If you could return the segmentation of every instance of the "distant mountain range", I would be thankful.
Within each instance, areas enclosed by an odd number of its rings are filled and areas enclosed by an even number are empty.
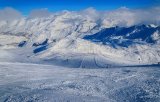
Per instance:
[[[73,16],[70,12],[64,12],[63,14],[55,15],[51,16],[47,18],[24,19],[16,20],[12,22],[2,21],[0,23],[0,50],[6,50],[15,55],[14,60],[21,61],[25,61],[55,64],[58,65],[73,67],[105,67],[118,66],[156,64],[160,61],[160,26],[154,25],[153,24],[147,25],[136,25],[128,27],[107,27],[98,22],[91,19],[87,19],[77,15]]]
[[[95,42],[102,42],[104,45],[109,44],[113,46],[116,46],[127,47],[131,45],[138,44],[155,44],[159,42],[160,40],[160,26],[156,26],[158,27],[151,25],[137,25],[139,26],[123,27],[113,27],[104,29],[97,33],[92,35],[86,35],[84,38],[84,39],[89,40]]]

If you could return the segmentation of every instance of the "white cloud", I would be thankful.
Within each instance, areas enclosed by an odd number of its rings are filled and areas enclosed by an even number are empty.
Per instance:
[[[135,14],[127,8],[123,8],[125,7],[121,8],[120,8],[116,10],[103,12],[104,16],[102,20],[103,25],[108,26],[106,27],[115,26],[129,26],[134,24],[135,22]]]
[[[91,7],[89,8],[88,8],[84,10],[77,12],[80,13],[83,17],[87,17],[85,18],[95,21],[99,19],[100,17],[100,12],[99,12],[95,9]]]
[[[87,18],[92,18],[94,20],[101,21],[101,25],[102,24],[107,27],[114,26],[130,26],[138,24],[160,24],[160,7],[149,8],[145,9],[130,9],[125,7],[121,7],[121,8],[115,10],[105,11],[101,11],[101,12],[96,10],[92,8],[87,9],[79,12],[79,13],[85,17],[87,16]]]
[[[29,18],[36,18],[47,17],[51,15],[52,13],[47,10],[49,9],[34,9],[36,10],[32,10],[29,15]]]
[[[103,23],[104,25],[109,26],[115,25],[115,26],[119,25],[117,26],[130,26],[140,24],[160,24],[160,8],[158,7],[154,7],[156,8],[140,9],[132,9],[124,8],[120,8],[116,10],[109,11],[105,11],[103,12],[104,16],[102,17]]]
[[[149,8],[143,9],[131,9],[124,7],[119,8],[119,9],[107,11],[98,11],[95,9],[91,7],[90,8],[83,10],[74,12],[70,12],[69,15],[73,15],[71,16],[72,18],[70,19],[75,20],[73,19],[78,20],[75,18],[77,14],[78,15],[79,15],[84,19],[98,23],[105,27],[118,26],[130,26],[140,24],[155,24],[160,25],[160,7]],[[9,20],[18,19],[22,17],[21,13],[12,8],[5,8],[1,10],[0,11],[0,20]],[[47,17],[51,15],[54,15],[55,13],[47,11],[49,10],[47,9],[37,9],[31,11],[28,17],[30,18],[34,18]],[[61,13],[64,11],[62,11],[58,13],[60,14],[58,15],[62,15],[65,13]],[[69,17],[68,20],[69,21],[70,21]],[[79,17],[78,19],[80,19]],[[57,12],[56,13],[57,15]]]
[[[12,8],[8,7],[5,8],[0,10],[0,21],[5,20],[9,21],[17,19],[20,19],[22,16],[20,12]]]

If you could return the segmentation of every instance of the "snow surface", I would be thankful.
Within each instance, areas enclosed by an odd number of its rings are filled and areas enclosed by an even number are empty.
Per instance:
[[[96,69],[92,69],[84,68],[86,69],[76,68],[67,68],[55,66],[47,65],[35,64],[13,63],[6,63],[2,62],[4,63],[0,63],[0,101],[3,102],[83,102],[140,102],[159,102],[160,98],[160,69],[155,67],[130,67],[124,68],[126,67],[120,68]]]

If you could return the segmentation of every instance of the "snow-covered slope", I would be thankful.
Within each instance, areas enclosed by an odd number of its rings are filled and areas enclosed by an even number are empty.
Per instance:
[[[97,69],[85,69],[77,68],[79,69],[72,68],[68,68],[46,65],[37,64],[7,63],[0,63],[0,102],[159,102],[160,98],[160,80],[159,82],[160,77],[159,72],[160,74],[160,69],[155,67],[151,67],[119,68]]]
[[[42,18],[24,18],[8,22],[9,21],[0,21],[0,39],[1,49],[6,50],[17,56],[14,58],[18,61],[24,61],[37,62],[41,62],[72,67],[107,67],[123,65],[155,64],[160,62],[160,27],[153,25],[142,25],[127,27],[114,27],[114,25],[110,25],[107,29],[104,22],[83,14],[79,14],[76,12],[62,11],[64,12],[56,13],[48,17]]]

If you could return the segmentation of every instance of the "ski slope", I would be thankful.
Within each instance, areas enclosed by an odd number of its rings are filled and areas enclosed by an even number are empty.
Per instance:
[[[103,69],[73,68],[67,68],[49,65],[34,64],[20,63],[14,63],[0,62],[0,102],[31,102],[29,101],[36,102],[83,102],[127,102],[125,101],[132,102],[159,102],[160,98],[160,69],[157,67],[133,67],[129,68],[125,67]]]

